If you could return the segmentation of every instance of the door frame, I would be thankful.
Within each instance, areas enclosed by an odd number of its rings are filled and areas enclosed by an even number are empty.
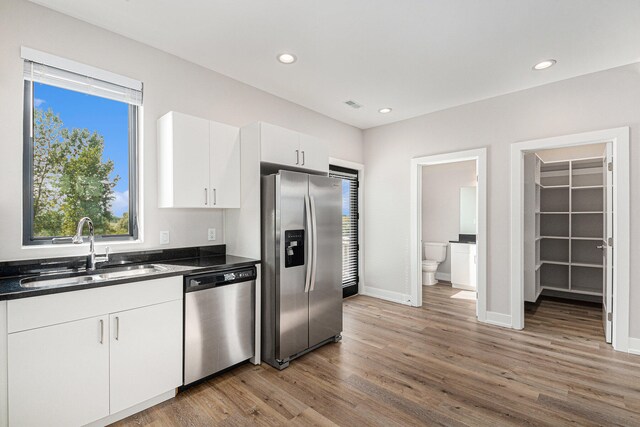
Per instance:
[[[511,205],[510,209],[511,225],[511,302],[512,328],[517,329],[524,329],[524,308],[523,289],[524,281],[523,258],[523,210],[524,156],[525,152],[554,148],[558,148],[597,143],[611,143],[614,161],[613,180],[613,236],[615,247],[613,259],[615,265],[613,283],[614,300],[613,305],[613,346],[615,350],[627,352],[629,344],[629,312],[630,216],[629,190],[630,186],[629,165],[629,127],[616,128],[526,141],[511,144]]]
[[[365,293],[365,285],[364,252],[365,248],[364,241],[364,217],[363,213],[364,207],[364,185],[365,187],[364,176],[365,166],[361,163],[329,157],[329,165],[331,165],[356,170],[358,171],[358,205],[359,209],[358,232],[359,253],[358,254],[358,273],[359,277],[358,286],[358,294],[362,294]]]
[[[487,227],[487,148],[483,148],[419,157],[411,159],[410,172],[411,176],[410,183],[410,283],[411,291],[409,304],[418,307],[422,306],[422,271],[421,267],[422,251],[421,245],[422,237],[422,167],[425,166],[459,162],[472,160],[476,160],[476,173],[478,178],[477,187],[477,262],[476,266],[477,282],[477,317],[479,321],[486,322],[486,301]]]

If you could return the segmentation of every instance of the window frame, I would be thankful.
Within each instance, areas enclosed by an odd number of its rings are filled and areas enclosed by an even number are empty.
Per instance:
[[[343,298],[358,294],[361,284],[361,272],[362,264],[360,242],[361,244],[361,220],[360,216],[361,204],[361,182],[362,170],[331,163],[329,166],[329,176],[343,180],[349,181],[352,185],[355,184],[355,202],[357,209],[354,216],[353,211],[350,215],[350,221],[354,224],[356,229],[354,233],[356,237],[355,248],[356,255],[355,260],[355,277],[348,282],[344,282],[344,265],[342,271],[341,284],[343,291]],[[353,194],[350,194],[350,206],[353,199]]]
[[[55,245],[53,239],[69,237],[65,236],[35,237],[33,231],[34,214],[33,207],[33,131],[35,124],[33,120],[34,114],[34,81],[23,80],[24,87],[23,104],[23,222],[22,226],[23,246],[42,246]],[[128,104],[129,112],[128,116],[129,124],[128,146],[129,154],[128,170],[129,188],[129,234],[109,235],[94,235],[95,242],[130,242],[137,241],[139,237],[138,216],[139,209],[138,198],[139,189],[138,182],[139,122],[141,106]]]

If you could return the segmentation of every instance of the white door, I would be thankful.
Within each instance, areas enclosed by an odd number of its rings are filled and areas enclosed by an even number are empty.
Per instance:
[[[204,119],[173,112],[173,142],[172,146],[173,164],[173,207],[209,207],[209,148],[210,144],[209,137],[209,121]]]
[[[10,334],[8,338],[8,381],[9,403],[9,426],[77,426],[86,424],[109,415],[109,359],[108,316],[101,316]]]
[[[178,300],[112,314],[109,317],[110,329],[110,407],[113,414],[182,385],[182,300]]]
[[[301,158],[299,146],[300,144],[300,134],[294,131],[267,123],[261,123],[261,161],[270,163],[277,164],[301,167]]]
[[[318,138],[308,135],[300,134],[300,166],[307,169],[328,172],[329,168],[328,155],[328,150],[324,141]]]
[[[210,191],[211,207],[218,208],[240,208],[240,170],[241,166],[240,153],[239,129],[230,125],[214,122],[210,122]]]
[[[604,239],[602,244],[604,269],[603,302],[603,320],[606,342],[611,344],[613,332],[613,259],[613,188],[613,167],[612,148],[611,143],[606,143],[606,155],[603,166],[603,184],[604,188],[603,195],[604,218],[603,219],[603,233]]]

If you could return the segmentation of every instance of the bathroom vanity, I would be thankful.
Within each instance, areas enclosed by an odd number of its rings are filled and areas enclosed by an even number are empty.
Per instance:
[[[475,241],[450,241],[451,255],[451,283],[454,288],[466,289],[475,291],[477,286],[477,254]]]

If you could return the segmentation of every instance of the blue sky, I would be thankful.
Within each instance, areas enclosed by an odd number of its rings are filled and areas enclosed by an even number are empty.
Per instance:
[[[46,110],[50,108],[59,115],[65,128],[87,128],[91,132],[95,131],[103,136],[105,140],[105,147],[103,155],[103,160],[113,159],[115,165],[112,177],[119,175],[120,179],[115,189],[116,199],[113,203],[113,213],[119,217],[128,210],[128,104],[42,84],[36,83],[34,87],[34,106]]]
[[[351,185],[350,181],[346,180],[342,180],[342,216],[346,216],[350,215],[350,200],[349,202],[350,196],[350,185]]]

